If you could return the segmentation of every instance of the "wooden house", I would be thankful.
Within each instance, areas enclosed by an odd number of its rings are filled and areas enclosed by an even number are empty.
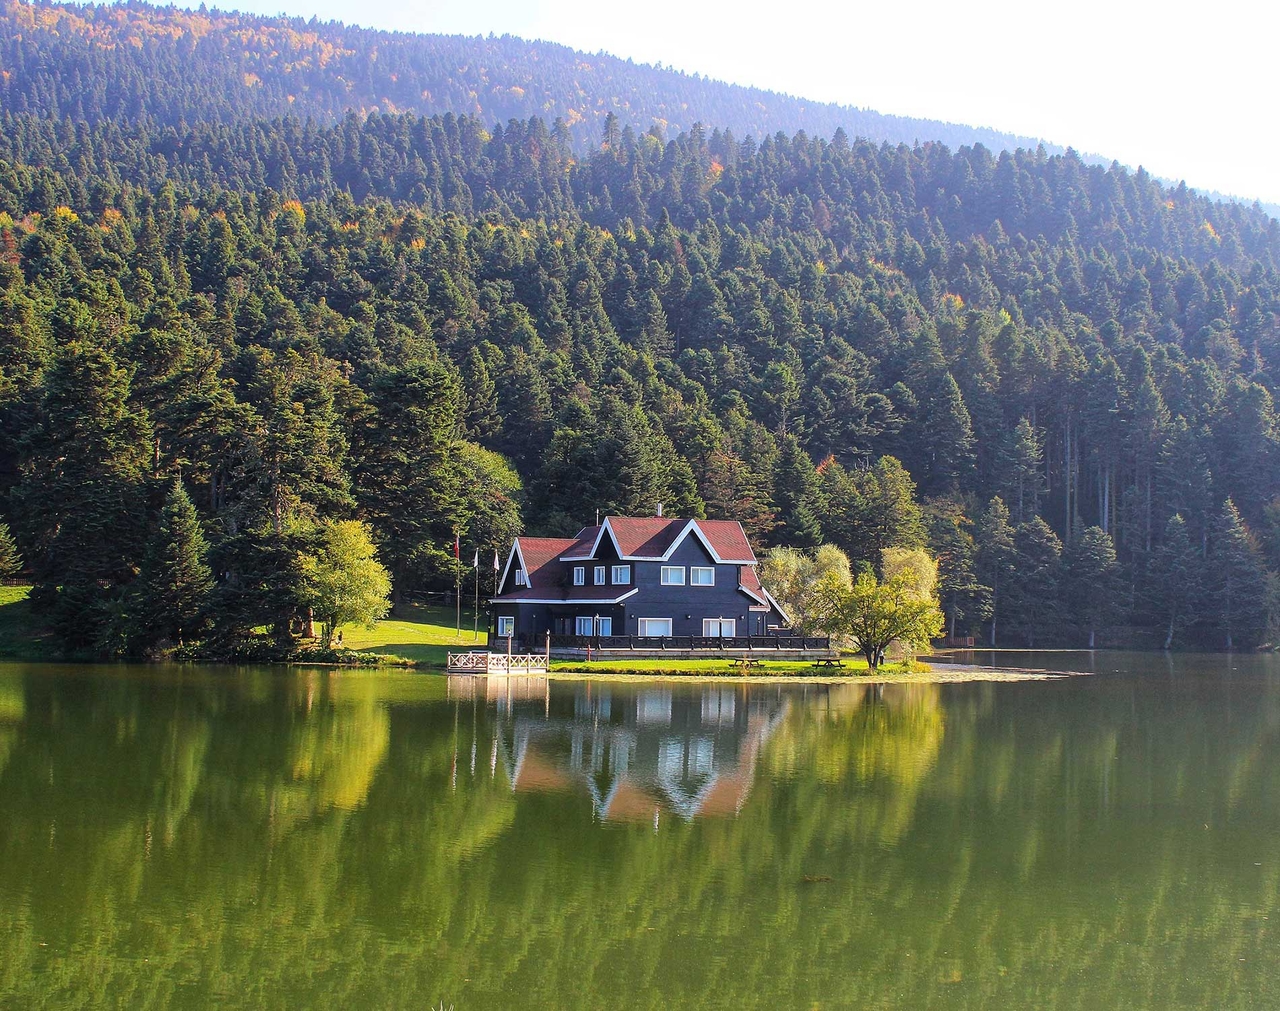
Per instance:
[[[750,649],[756,639],[762,647],[788,625],[788,617],[757,577],[757,559],[739,522],[733,521],[609,516],[598,525],[585,528],[574,538],[518,537],[513,544],[492,601],[491,649],[505,649],[509,639],[514,650],[542,650],[550,634],[552,647],[656,649],[720,649],[730,645]]]

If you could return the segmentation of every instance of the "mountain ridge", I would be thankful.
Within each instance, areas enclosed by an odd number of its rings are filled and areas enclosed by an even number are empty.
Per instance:
[[[559,43],[508,35],[472,36],[388,31],[300,17],[274,17],[231,11],[161,7],[134,0],[123,5],[6,1],[0,5],[0,110],[33,111],[88,121],[137,119],[143,107],[160,123],[270,117],[288,112],[332,122],[349,110],[363,116],[372,112],[463,113],[494,122],[531,118],[563,119],[580,150],[596,142],[606,114],[612,111],[635,129],[680,133],[699,122],[757,138],[801,130],[829,137],[841,126],[848,134],[891,143],[939,141],[951,147],[979,143],[995,151],[1044,146],[1049,153],[1064,153],[1063,146],[1001,130],[897,115],[747,86],[599,52],[591,55]],[[50,66],[72,66],[72,81],[58,81]],[[246,45],[256,40],[273,42],[275,48],[255,54]],[[150,79],[131,80],[130,64]],[[191,73],[191,61],[201,61],[204,73]]]

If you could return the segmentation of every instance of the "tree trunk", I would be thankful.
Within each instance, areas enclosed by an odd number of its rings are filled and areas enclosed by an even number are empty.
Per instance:
[[[1071,503],[1072,481],[1071,463],[1072,459],[1070,418],[1068,416],[1065,425],[1064,468],[1064,521],[1065,543],[1070,544],[1072,540],[1072,512]]]
[[[993,580],[992,595],[992,610],[990,634],[990,646],[992,649],[996,648],[996,639],[997,631],[996,627],[997,621],[997,588],[998,580]]]

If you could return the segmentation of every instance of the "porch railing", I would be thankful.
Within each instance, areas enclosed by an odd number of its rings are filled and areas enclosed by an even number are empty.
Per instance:
[[[564,635],[552,635],[550,642],[552,648],[610,651],[642,650],[647,651],[748,651],[753,652],[830,650],[830,637],[774,635],[756,636],[672,636],[650,637],[634,635],[588,636]]]

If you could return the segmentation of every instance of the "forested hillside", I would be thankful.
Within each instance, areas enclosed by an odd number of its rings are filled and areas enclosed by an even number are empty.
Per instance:
[[[327,523],[357,517],[370,526],[399,593],[453,585],[453,533],[488,563],[516,529],[570,534],[601,511],[740,517],[760,544],[835,545],[874,565],[882,547],[927,545],[939,556],[949,628],[1006,644],[1255,645],[1269,638],[1280,555],[1280,460],[1274,402],[1280,367],[1280,224],[1255,209],[1215,203],[1136,174],[1038,150],[995,156],[983,147],[877,145],[836,134],[748,137],[697,127],[669,140],[609,117],[585,157],[564,130],[537,118],[500,126],[468,116],[354,115],[327,126],[292,118],[186,125],[85,122],[6,112],[0,128],[0,493],[44,613],[73,649],[113,653],[206,637],[221,650],[251,648],[264,625],[286,644],[300,614],[300,566]],[[160,628],[145,617],[172,566],[203,552],[207,540],[215,607]]]
[[[196,12],[135,2],[95,5],[0,0],[0,110],[87,121],[177,126],[185,122],[229,122],[290,114],[328,124],[347,113],[467,114],[487,126],[536,116],[560,125],[581,149],[595,145],[604,117],[611,111],[643,131],[655,124],[673,136],[700,121],[758,137],[801,130],[829,137],[841,126],[850,134],[893,143],[936,140],[952,145],[981,143],[995,150],[1035,145],[1035,141],[985,129],[887,115],[746,88],[553,44],[506,37],[489,39],[383,32],[335,23],[202,10]]]

